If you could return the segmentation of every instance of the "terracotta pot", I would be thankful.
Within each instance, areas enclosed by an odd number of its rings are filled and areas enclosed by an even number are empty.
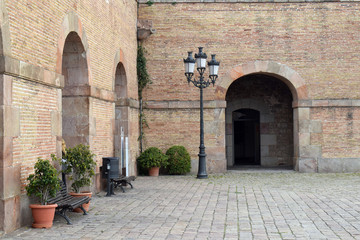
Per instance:
[[[37,228],[51,228],[53,224],[53,221],[55,213],[55,209],[58,205],[57,204],[43,205],[34,204],[30,204],[29,207],[31,208],[34,221],[32,225],[32,227]]]
[[[153,167],[149,169],[149,176],[159,176],[159,167]]]
[[[83,192],[79,193],[71,192],[69,194],[74,197],[79,197],[88,196],[90,199],[92,195],[92,192]],[[86,211],[87,213],[89,210],[90,200],[89,203],[83,204],[82,206]],[[84,212],[80,209],[82,208],[77,208],[73,210],[75,212],[82,213]]]

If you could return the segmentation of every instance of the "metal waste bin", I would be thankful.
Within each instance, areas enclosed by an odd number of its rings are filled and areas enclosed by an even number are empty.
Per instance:
[[[110,177],[110,179],[114,179],[119,177],[119,158],[117,157],[105,157],[103,158],[102,171],[102,178],[106,178]]]
[[[114,195],[113,186],[111,179],[115,179],[119,178],[119,158],[117,157],[104,157],[103,160],[103,164],[101,170],[102,174],[102,178],[106,178],[107,180],[107,195],[105,196],[109,196]]]

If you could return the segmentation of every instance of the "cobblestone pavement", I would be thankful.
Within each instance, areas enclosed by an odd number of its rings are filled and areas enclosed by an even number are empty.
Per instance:
[[[4,239],[261,239],[360,239],[360,174],[306,174],[289,171],[276,172],[268,171],[230,171],[226,174],[210,175],[208,179],[199,180],[192,176],[138,177],[134,183],[134,189],[127,189],[126,194],[117,190],[115,196],[105,197],[104,191],[93,198],[89,215],[85,216],[74,213],[69,214],[74,225],[67,225],[63,218],[56,216],[53,227],[47,230],[43,229],[22,228],[10,234],[3,236]]]

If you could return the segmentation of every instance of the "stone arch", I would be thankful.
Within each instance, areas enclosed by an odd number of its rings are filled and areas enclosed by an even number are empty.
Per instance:
[[[128,97],[128,82],[126,73],[125,62],[123,51],[120,49],[116,52],[114,64],[113,79],[113,89],[115,93],[116,97],[115,102],[115,121],[114,144],[115,156],[122,159],[121,152],[121,147],[122,139],[121,141],[122,130],[125,138],[129,136],[129,119],[130,109]]]
[[[285,83],[289,88],[293,96],[293,102],[296,106],[299,100],[308,99],[308,95],[305,81],[297,72],[286,65],[282,64],[272,61],[254,61],[243,64],[241,64],[231,69],[227,75],[218,82],[216,90],[216,95],[218,100],[224,100],[226,95],[227,90],[231,83],[243,76],[256,73],[271,75],[279,79]]]
[[[112,83],[112,87],[113,91],[117,94],[116,86],[117,82],[122,81],[126,81],[126,86],[127,84],[126,71],[126,65],[124,54],[122,50],[120,48],[116,53],[115,55],[113,67]],[[126,89],[126,93],[123,93],[121,97],[127,97],[127,87]],[[120,79],[116,77],[118,76],[119,78],[119,74],[124,76],[125,74],[125,79],[123,78]],[[117,99],[119,97],[118,95]],[[123,95],[125,94],[126,96]]]
[[[90,57],[89,46],[86,33],[84,29],[80,19],[75,12],[71,11],[65,16],[63,21],[61,25],[60,32],[58,40],[57,55],[56,68],[56,72],[60,74],[62,73],[63,65],[62,67],[63,59],[63,53],[65,45],[66,40],[68,36],[71,32],[76,32],[79,37],[83,46],[85,54],[86,54],[86,58],[88,69],[88,84],[91,85],[92,80],[92,76],[90,66]]]
[[[307,114],[299,114],[307,110],[302,107],[299,108],[300,104],[299,101],[308,99],[308,94],[305,81],[297,72],[286,65],[271,61],[254,61],[239,65],[231,69],[226,76],[219,81],[216,90],[216,98],[219,100],[225,100],[226,98],[227,91],[232,83],[242,77],[254,74],[258,74],[272,76],[286,84],[292,95],[293,119],[293,166],[295,170],[301,170],[301,158],[300,149],[306,147],[302,145],[301,138],[301,134],[299,129],[300,123],[307,119]],[[228,129],[227,125],[225,129]]]
[[[253,165],[259,165],[265,167],[270,167],[285,166],[290,167],[294,165],[293,160],[294,153],[293,144],[294,137],[293,128],[294,124],[293,117],[293,106],[292,108],[293,97],[291,92],[287,85],[277,77],[266,74],[258,73],[243,76],[229,86],[226,96],[227,106],[225,111],[226,129],[226,140],[227,162],[228,167],[233,167],[246,164]],[[257,120],[253,116],[249,118],[248,113],[241,112],[245,109],[257,110],[260,114]],[[241,111],[240,116],[237,112]]]

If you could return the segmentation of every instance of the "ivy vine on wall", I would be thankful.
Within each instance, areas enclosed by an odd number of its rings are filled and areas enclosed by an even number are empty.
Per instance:
[[[143,145],[144,135],[143,128],[144,126],[148,127],[148,125],[146,121],[146,118],[143,112],[143,96],[142,94],[144,89],[147,85],[152,83],[149,75],[147,71],[145,54],[145,50],[143,46],[142,45],[138,45],[137,56],[137,69],[138,87],[138,91],[140,106],[139,120],[140,130],[139,138],[140,146],[140,151],[141,153],[143,149]]]

